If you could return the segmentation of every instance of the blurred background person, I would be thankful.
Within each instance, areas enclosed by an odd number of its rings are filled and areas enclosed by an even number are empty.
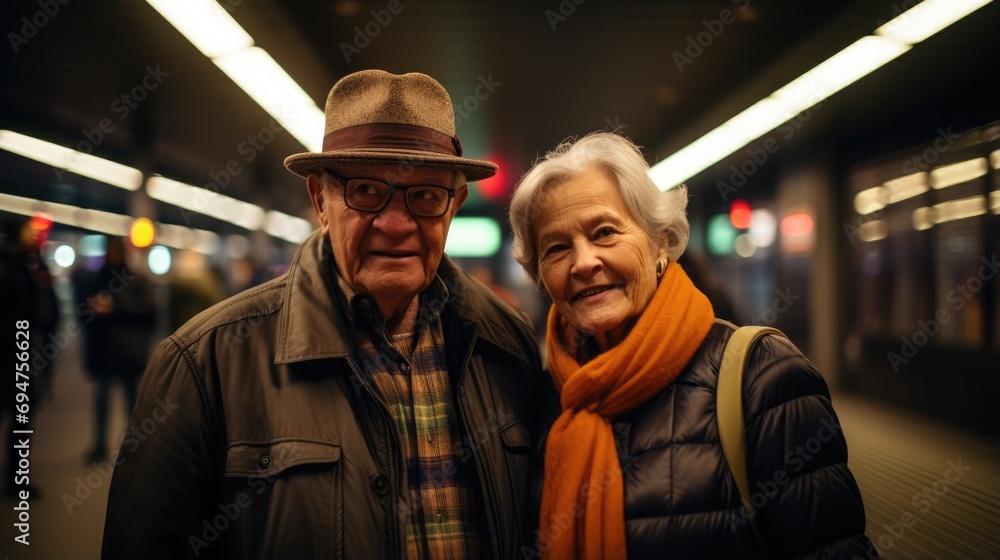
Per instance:
[[[125,393],[126,414],[130,416],[135,405],[137,384],[149,358],[157,320],[157,308],[152,284],[138,269],[127,264],[125,240],[117,237],[108,237],[106,259],[98,271],[78,277],[77,298],[86,305],[84,313],[85,353],[86,370],[95,384],[94,406],[95,420],[93,445],[86,455],[88,464],[107,457],[106,437],[107,433],[110,391],[113,383],[120,383]]]
[[[190,250],[184,250],[179,256],[175,264],[174,274],[169,283],[169,302],[168,306],[169,330],[173,332],[201,311],[222,300],[225,294],[224,282],[219,270],[209,264],[203,254]]]
[[[26,321],[28,326],[29,357],[34,357],[32,350],[39,351],[58,324],[58,305],[52,285],[52,277],[38,250],[52,225],[51,220],[38,214],[35,218],[11,217],[4,219],[0,233],[0,291],[6,299],[0,310],[0,329],[7,344],[22,339],[17,334],[19,322]],[[25,416],[28,422],[19,422],[9,429],[4,476],[4,491],[7,496],[15,496],[18,489],[29,488],[33,497],[38,498],[37,490],[29,485],[15,486],[17,456],[13,451],[13,430],[32,430],[40,401],[51,392],[52,360],[37,360],[29,358],[27,389],[26,393],[29,411]],[[24,378],[15,375],[4,384],[0,394],[1,420],[11,419],[15,423],[15,406],[19,404],[16,398],[21,390],[14,384],[23,382]]]
[[[726,292],[723,288],[719,279],[708,265],[703,255],[697,254],[688,249],[678,257],[677,261],[683,268],[694,285],[707,296],[712,305],[716,317],[732,322],[736,321],[735,311]]]

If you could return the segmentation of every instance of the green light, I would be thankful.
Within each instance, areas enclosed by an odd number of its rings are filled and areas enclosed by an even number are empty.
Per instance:
[[[711,217],[708,222],[707,245],[710,252],[716,255],[728,255],[732,253],[734,249],[734,244],[737,234],[731,223],[728,214],[722,214]]]
[[[446,244],[445,251],[450,257],[490,257],[498,253],[501,246],[502,236],[499,224],[491,218],[479,217],[456,217],[451,224]]]

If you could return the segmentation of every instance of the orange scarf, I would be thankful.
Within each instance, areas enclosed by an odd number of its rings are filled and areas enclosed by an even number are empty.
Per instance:
[[[706,296],[696,289],[679,264],[670,263],[651,301],[623,341],[582,365],[566,350],[561,335],[565,321],[553,305],[549,314],[546,339],[551,374],[561,397],[563,411],[550,429],[546,449],[539,546],[544,558],[626,558],[623,481],[610,420],[639,406],[672,383],[696,352],[707,335],[714,321],[714,312]],[[566,327],[570,341],[574,338],[572,327]]]

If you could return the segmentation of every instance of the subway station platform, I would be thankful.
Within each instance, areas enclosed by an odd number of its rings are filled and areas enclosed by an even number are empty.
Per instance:
[[[886,559],[1000,559],[1000,448],[997,441],[963,431],[917,414],[854,395],[836,394],[833,399],[849,444],[849,464],[856,477],[865,501],[868,521],[867,533]],[[31,501],[29,546],[15,543],[15,500],[0,498],[0,558],[7,560],[34,559],[99,559],[111,464],[85,465],[85,455],[92,444],[93,415],[92,408],[93,386],[79,366],[82,362],[77,345],[69,345],[57,364],[53,398],[37,410],[37,421],[31,444],[31,483],[41,491],[43,497]],[[123,394],[116,389],[113,394],[108,433],[121,434],[126,426]]]

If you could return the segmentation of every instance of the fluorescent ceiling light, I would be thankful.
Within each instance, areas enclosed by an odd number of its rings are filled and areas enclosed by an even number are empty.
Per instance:
[[[854,199],[854,207],[857,213],[861,215],[867,215],[882,209],[888,204],[888,196],[885,190],[882,186],[877,186],[858,192]]]
[[[886,182],[883,187],[887,192],[890,203],[896,203],[919,195],[928,192],[928,174],[925,172],[919,172],[894,179]]]
[[[653,166],[650,171],[651,178],[662,191],[673,188],[808,108],[825,99],[906,52],[911,46],[986,4],[990,0],[925,0],[880,28],[877,35],[865,36],[720,126]],[[934,19],[935,27],[922,27],[925,19]],[[930,4],[918,13],[917,9]]]
[[[142,174],[139,170],[111,161],[8,130],[0,130],[0,148],[17,154],[76,174],[94,179],[113,186],[132,191],[138,190],[142,183]]]
[[[674,187],[718,161],[722,157],[735,151],[793,116],[782,103],[774,99],[766,98],[756,103],[696,141],[675,153],[651,168],[650,175],[655,184],[663,190]]]
[[[888,222],[882,220],[876,220],[861,224],[859,238],[865,242],[870,242],[884,239],[888,236],[889,230]]]
[[[978,159],[969,160],[934,169],[930,172],[930,180],[931,186],[935,189],[940,189],[967,182],[986,175],[987,171],[987,158],[976,158]]]
[[[208,255],[212,255],[218,252],[221,246],[221,239],[219,235],[213,232],[199,229],[195,229],[195,242],[190,248],[197,252]]]
[[[297,244],[303,242],[312,232],[314,228],[309,221],[277,211],[272,210],[267,212],[264,228],[265,232],[275,237]]]
[[[989,203],[992,213],[996,214],[1000,214],[1000,191],[994,191],[989,194]]]
[[[927,173],[919,172],[888,181],[883,185],[861,191],[854,197],[854,206],[858,214],[865,215],[881,210],[890,204],[899,202],[919,195],[928,192]]]
[[[451,224],[446,242],[445,251],[450,257],[492,257],[499,251],[502,240],[502,234],[498,223],[491,218],[479,217],[456,217]]]
[[[239,24],[214,0],[146,0],[155,9],[209,59],[252,46],[254,41]]]
[[[914,229],[921,231],[929,229],[935,225],[935,222],[933,210],[929,207],[922,207],[914,210],[912,216],[912,221]]]
[[[990,158],[991,166],[995,169],[1000,169],[1000,150],[996,150],[990,154]]]
[[[924,207],[916,209],[913,213],[913,227],[918,230],[925,230],[937,224],[983,215],[987,213],[987,197],[981,195],[962,199],[954,200],[934,205],[933,207]],[[991,193],[990,205],[994,204],[993,195],[997,193]]]
[[[53,222],[116,236],[127,236],[131,225],[134,219],[130,216],[34,199],[7,194],[0,192],[0,210],[27,216],[32,216],[39,212],[45,212],[52,216]]]
[[[259,230],[264,222],[264,211],[258,206],[201,188],[189,185],[160,176],[154,176],[147,181],[146,190],[150,197],[195,212],[207,215],[217,219],[231,223],[252,231]]]
[[[156,243],[178,249],[189,249],[207,255],[215,254],[218,250],[221,243],[219,236],[213,232],[205,230],[170,224],[156,223],[157,232]]]
[[[761,100],[696,141],[653,166],[650,172],[651,179],[663,190],[674,187],[807,109],[907,51],[909,47],[878,37],[868,36],[861,39],[766,98]]]
[[[976,10],[988,4],[991,0],[925,0],[918,4],[876,30],[877,34],[902,43],[911,44],[918,43],[935,34]]]
[[[257,47],[250,47],[212,60],[218,67],[297,139],[311,151],[321,151],[321,145],[325,123],[325,116],[305,91],[299,86],[269,54]]]
[[[214,0],[146,0],[150,5],[159,12],[284,128],[310,151],[320,152],[325,124],[324,113],[309,96],[268,53],[256,46],[248,33]]]
[[[987,200],[985,196],[976,196],[968,198],[950,201],[934,205],[933,210],[936,224],[982,215],[986,213],[986,204]]]
[[[846,87],[909,50],[911,46],[874,36],[865,36],[772,94],[772,97],[782,100],[797,114]]]

